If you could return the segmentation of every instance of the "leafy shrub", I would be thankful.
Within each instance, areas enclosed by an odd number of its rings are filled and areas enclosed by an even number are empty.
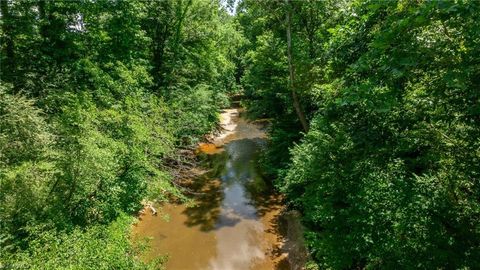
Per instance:
[[[50,230],[40,226],[29,227],[30,234],[35,236],[29,242],[30,246],[28,250],[14,253],[2,253],[0,266],[7,269],[110,269],[163,269],[164,257],[155,260],[148,264],[141,262],[138,257],[142,249],[138,247],[133,246],[129,238],[130,227],[133,219],[125,215],[120,215],[118,219],[107,226],[105,225],[96,225],[84,230],[80,228],[76,228],[69,232],[58,232],[54,230]]]

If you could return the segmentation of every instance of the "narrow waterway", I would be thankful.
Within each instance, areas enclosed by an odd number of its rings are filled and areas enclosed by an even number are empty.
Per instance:
[[[150,238],[150,249],[144,259],[149,260],[159,255],[168,255],[167,269],[181,270],[194,269],[234,270],[251,269],[290,269],[285,248],[285,240],[281,233],[279,217],[282,208],[281,197],[273,192],[271,188],[258,171],[258,156],[265,143],[265,135],[261,124],[247,121],[238,115],[242,109],[228,109],[223,112],[221,122],[225,132],[218,136],[213,144],[203,144],[198,148],[206,160],[206,172],[191,181],[189,188],[198,194],[194,199],[196,205],[189,207],[183,204],[170,203],[158,206],[160,214],[154,217],[149,210],[144,212],[134,230],[134,237],[139,238],[146,237]]]

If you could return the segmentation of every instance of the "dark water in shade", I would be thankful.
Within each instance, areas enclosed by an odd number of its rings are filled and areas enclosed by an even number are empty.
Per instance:
[[[192,180],[189,188],[199,193],[195,198],[196,206],[188,207],[182,204],[166,204],[159,207],[161,214],[153,216],[148,212],[142,215],[141,219],[134,229],[135,237],[151,237],[151,249],[145,259],[152,259],[159,255],[169,254],[167,269],[181,270],[188,269],[240,270],[245,269],[289,269],[285,254],[282,250],[283,238],[279,232],[278,216],[282,208],[280,197],[271,192],[272,188],[265,182],[258,170],[258,154],[265,142],[263,133],[259,127],[238,117],[238,110],[227,110],[229,123],[233,127],[227,135],[222,138],[223,151],[207,151],[207,160],[209,171],[197,179]],[[162,214],[168,215],[168,221],[162,218]],[[212,150],[212,146],[204,148]]]

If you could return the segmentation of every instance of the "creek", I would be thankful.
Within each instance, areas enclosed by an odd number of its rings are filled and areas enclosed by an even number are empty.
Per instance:
[[[291,269],[288,258],[288,246],[280,217],[283,209],[282,198],[262,176],[258,168],[259,156],[266,143],[264,125],[259,122],[250,122],[240,116],[242,109],[226,109],[221,115],[221,125],[225,131],[216,137],[213,144],[199,144],[199,154],[205,161],[205,172],[190,181],[189,189],[195,191],[193,206],[180,203],[169,203],[157,205],[159,214],[154,216],[149,210],[143,212],[133,230],[135,238],[150,238],[150,248],[144,259],[148,261],[160,255],[168,255],[167,269],[179,270],[198,269],[227,270],[258,269]]]

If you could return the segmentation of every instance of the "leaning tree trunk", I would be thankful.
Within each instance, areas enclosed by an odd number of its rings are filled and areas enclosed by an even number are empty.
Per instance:
[[[285,0],[287,10],[286,15],[286,21],[287,27],[286,25],[287,35],[287,49],[289,68],[289,87],[292,93],[293,103],[296,113],[300,121],[304,131],[308,133],[309,126],[308,128],[308,123],[304,114],[301,108],[298,96],[296,92],[295,87],[294,80],[295,82],[295,76],[294,67],[292,59],[292,53],[291,30],[291,16],[290,11],[291,9],[289,0]]]

